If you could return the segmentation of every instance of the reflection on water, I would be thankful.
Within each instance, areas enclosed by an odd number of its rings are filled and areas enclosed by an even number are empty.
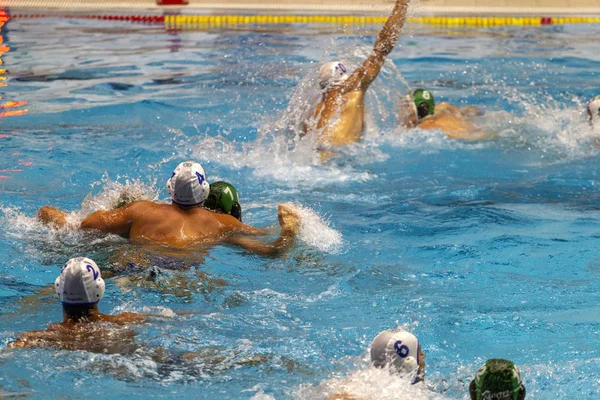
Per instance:
[[[15,108],[27,105],[27,101],[7,101],[3,103],[0,101],[0,118],[3,117],[14,116],[26,114],[28,111],[27,109],[9,110],[7,109]],[[0,67],[3,67],[2,55],[10,51],[10,47],[6,45],[2,32],[2,27],[9,21],[10,17],[8,13],[4,9],[0,9]],[[0,71],[0,87],[6,87],[7,85],[6,70],[2,68]],[[3,100],[2,92],[0,92],[0,100]],[[0,133],[0,139],[2,136]]]

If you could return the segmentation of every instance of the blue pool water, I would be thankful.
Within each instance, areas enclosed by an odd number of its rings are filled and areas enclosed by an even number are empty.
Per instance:
[[[521,367],[529,399],[596,398],[600,395],[599,366],[600,284],[598,147],[582,112],[586,100],[597,94],[599,57],[596,25],[527,28],[451,29],[410,26],[367,96],[368,125],[363,142],[343,150],[330,164],[320,164],[310,139],[296,140],[293,129],[313,86],[318,63],[339,57],[355,67],[368,52],[379,27],[334,29],[330,26],[301,25],[167,32],[160,26],[73,19],[11,19],[1,30],[10,50],[1,56],[8,75],[1,101],[28,101],[26,114],[0,118],[0,393],[28,393],[31,398],[84,398],[321,399],[345,389],[361,398],[467,398],[468,382],[487,357],[510,358]],[[148,311],[165,315],[135,329],[140,346],[162,346],[175,354],[202,352],[206,355],[191,362],[155,363],[144,348],[131,355],[109,355],[41,349],[10,351],[4,345],[22,331],[38,329],[62,318],[60,306],[48,291],[66,258],[86,254],[104,267],[124,262],[134,249],[119,237],[104,238],[71,230],[56,232],[42,226],[33,216],[42,205],[51,204],[69,211],[72,224],[92,210],[111,207],[122,190],[167,201],[165,182],[176,165],[187,158],[200,161],[212,181],[224,179],[234,183],[243,199],[245,222],[257,226],[276,226],[276,204],[290,201],[303,207],[304,224],[299,245],[282,259],[252,257],[233,248],[217,246],[186,270],[171,273],[171,287],[148,286],[133,278],[109,278],[101,312]],[[438,132],[402,131],[395,126],[394,109],[408,87],[430,87],[439,101],[480,106],[486,113],[478,123],[495,136],[486,142],[454,142]],[[400,325],[416,333],[426,354],[426,385],[411,387],[404,380],[368,368],[367,346],[379,331]],[[171,318],[165,308],[193,313]]]

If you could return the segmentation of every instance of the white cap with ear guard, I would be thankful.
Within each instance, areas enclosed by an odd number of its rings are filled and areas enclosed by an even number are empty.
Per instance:
[[[206,179],[205,171],[199,163],[191,161],[187,161],[181,163],[177,166],[167,184],[168,191],[174,203],[183,206],[192,206],[201,204],[208,196],[210,192],[210,186]]]
[[[88,258],[81,257],[77,257],[69,260],[62,269],[61,274],[55,279],[55,290],[62,303],[74,305],[86,305],[98,303],[102,299],[105,289],[105,283],[101,276],[101,271],[94,261]]]
[[[371,359],[375,367],[383,368],[389,365],[394,367],[398,371],[412,372],[419,368],[419,343],[415,335],[403,330],[393,331],[386,330],[380,333],[372,342],[370,351]]]
[[[594,124],[600,120],[600,95],[593,97],[588,103],[587,106],[587,116],[590,123]]]
[[[330,62],[323,64],[319,71],[318,82],[322,89],[326,88],[337,84],[344,81],[348,78],[347,68],[342,63],[338,61]]]

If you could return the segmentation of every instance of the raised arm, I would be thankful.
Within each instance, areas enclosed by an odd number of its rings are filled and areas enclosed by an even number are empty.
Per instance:
[[[272,242],[268,243],[246,236],[233,236],[226,239],[226,242],[232,244],[240,246],[248,251],[259,255],[268,256],[278,256],[286,251],[294,245],[299,225],[299,217],[296,211],[288,206],[283,205],[279,205],[278,210],[278,216],[281,227],[280,237]]]
[[[384,64],[386,56],[391,52],[396,44],[405,21],[409,0],[397,0],[391,15],[382,29],[379,33],[375,43],[373,51],[366,61],[357,69],[353,73],[342,85],[342,92],[346,93],[357,89],[366,90],[376,78]]]

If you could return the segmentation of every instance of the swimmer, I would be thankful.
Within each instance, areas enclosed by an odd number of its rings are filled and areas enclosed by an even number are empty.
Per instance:
[[[411,377],[411,383],[415,384],[424,380],[425,370],[425,355],[422,351],[419,341],[414,335],[402,329],[395,330],[386,330],[377,335],[370,345],[370,356],[372,365],[377,368],[383,368],[393,373],[401,375],[406,375]],[[327,399],[329,400],[355,400],[355,397],[351,394],[345,392],[335,394]]]
[[[502,359],[491,359],[486,361],[484,365],[480,367],[473,381],[470,383],[469,390],[471,400],[489,400],[493,399],[504,400],[521,400],[525,399],[526,392],[525,387],[522,381],[519,369],[510,361]]]
[[[441,130],[448,138],[456,139],[479,140],[485,138],[481,131],[468,120],[471,118],[482,114],[480,110],[473,106],[469,106],[461,108],[444,102],[436,105],[433,95],[430,91],[422,89],[418,89],[401,99],[399,117],[399,125],[407,129],[411,129],[416,127],[427,130]]]
[[[366,61],[357,69],[353,73],[349,74],[346,66],[339,61],[329,62],[323,65],[319,70],[318,82],[322,91],[322,97],[303,125],[303,130],[305,134],[313,132],[318,135],[317,142],[326,147],[343,146],[360,140],[363,131],[364,121],[365,94],[368,88],[378,75],[385,62],[385,58],[394,48],[404,24],[409,0],[396,0],[394,8],[391,15],[376,39],[373,51]]]
[[[158,244],[180,249],[224,243],[240,246],[250,252],[267,256],[276,256],[287,250],[294,244],[299,224],[299,215],[293,207],[279,204],[278,215],[281,231],[279,238],[269,243],[249,237],[253,235],[264,235],[267,231],[243,224],[231,215],[215,213],[204,208],[203,203],[209,195],[210,187],[202,167],[199,163],[188,161],[178,165],[167,183],[168,191],[172,199],[172,204],[160,204],[149,201],[136,201],[117,209],[96,211],[84,218],[80,225],[80,229],[91,229],[128,238],[134,243],[157,247]],[[67,223],[66,213],[54,207],[44,205],[37,214],[43,223],[57,227],[64,227]]]
[[[203,205],[206,209],[216,212],[227,214],[233,216],[241,222],[242,220],[242,208],[241,208],[239,196],[234,186],[226,182],[220,181],[210,184],[210,192]]]
[[[98,312],[98,303],[104,297],[105,285],[100,269],[93,260],[82,257],[76,257],[69,260],[64,266],[60,274],[55,281],[55,292],[62,303],[63,315],[63,322],[51,324],[46,330],[41,330],[21,333],[17,340],[9,344],[9,348],[51,347],[66,350],[84,350],[101,353],[126,353],[131,351],[135,346],[134,338],[135,334],[130,328],[122,327],[128,324],[144,322],[146,318],[145,314],[127,312],[116,315],[109,315]]]

